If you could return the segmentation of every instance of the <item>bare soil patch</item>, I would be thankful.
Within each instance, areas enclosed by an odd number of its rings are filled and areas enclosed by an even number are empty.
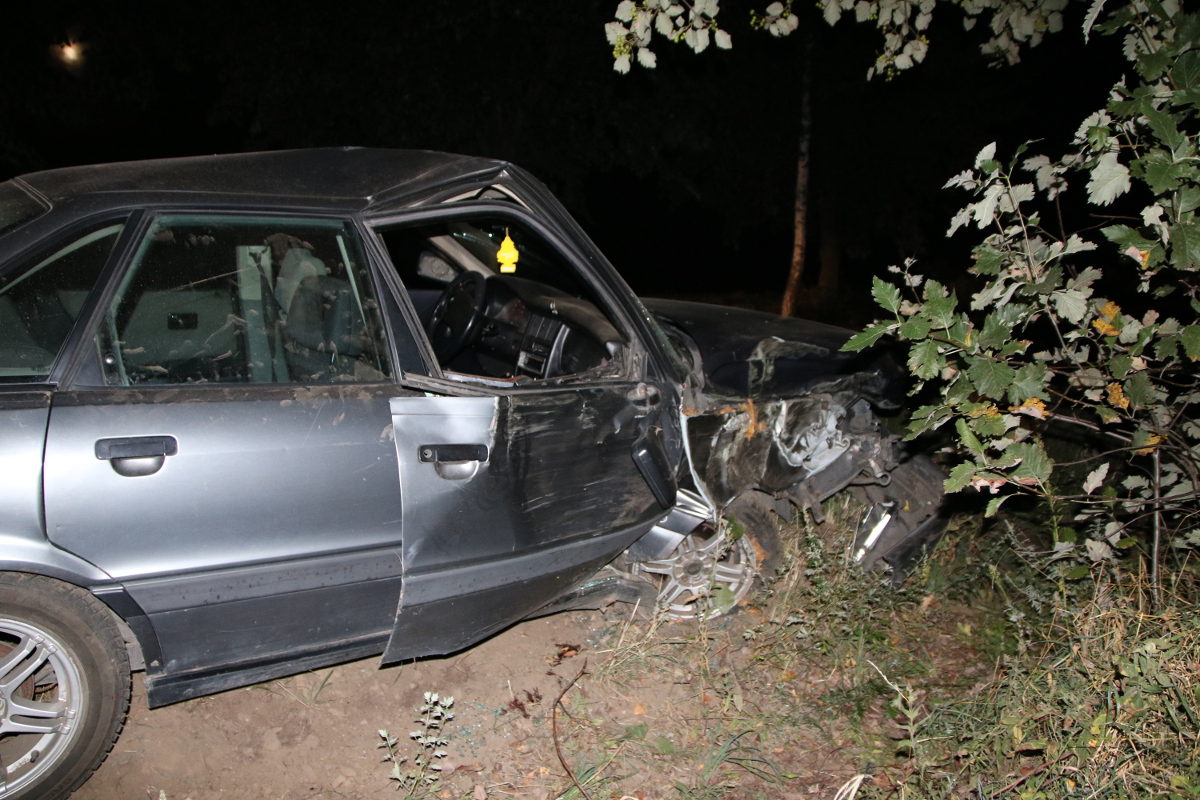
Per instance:
[[[930,699],[965,693],[990,677],[995,664],[973,610],[945,606],[933,596],[871,607],[862,594],[862,576],[817,583],[807,577],[822,557],[820,540],[809,535],[808,570],[794,569],[737,614],[707,623],[657,624],[631,620],[627,606],[603,612],[573,612],[522,623],[461,654],[381,669],[373,658],[150,711],[137,676],[129,722],[108,760],[77,794],[78,800],[173,800],[403,797],[379,746],[381,728],[397,737],[401,771],[412,771],[419,746],[409,739],[425,691],[454,696],[454,717],[443,730],[447,745],[439,780],[416,796],[446,798],[584,798],[609,798],[833,798],[839,787],[859,774],[883,789],[889,780],[883,767],[904,761],[897,744],[906,736],[890,703],[900,685]],[[789,539],[799,544],[805,534],[793,527]],[[555,714],[552,705],[567,690]]]

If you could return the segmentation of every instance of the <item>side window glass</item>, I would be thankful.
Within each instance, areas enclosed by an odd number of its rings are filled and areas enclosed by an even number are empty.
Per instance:
[[[626,340],[569,261],[535,231],[510,218],[475,216],[426,224],[382,228],[379,233],[426,332],[440,365],[451,376],[468,376],[493,381],[560,378],[566,376],[612,374],[620,369],[620,355]]]
[[[124,225],[110,221],[89,228],[45,249],[21,266],[0,276],[0,378],[23,379],[47,377],[74,324],[79,312],[97,280]]]
[[[157,218],[147,233],[106,314],[97,338],[107,385],[223,383],[313,383],[382,381],[392,373],[377,301],[358,237],[352,225],[344,221],[207,215],[170,215]]]

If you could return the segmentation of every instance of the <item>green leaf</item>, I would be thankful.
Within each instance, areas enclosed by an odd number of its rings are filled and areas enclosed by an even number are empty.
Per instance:
[[[1018,340],[1013,340],[1000,349],[995,355],[1000,358],[1007,358],[1018,353],[1024,352],[1030,345],[1030,341]]]
[[[1159,361],[1167,361],[1177,356],[1180,336],[1176,335],[1164,336],[1157,341],[1154,346],[1155,356]]]
[[[1079,565],[1069,570],[1065,575],[1065,579],[1073,581],[1087,577],[1090,573],[1089,567],[1083,565]]]
[[[1171,259],[1173,267],[1182,270],[1193,271],[1200,268],[1200,226],[1193,223],[1182,222],[1169,227],[1172,248]]]
[[[1170,67],[1170,53],[1164,51],[1164,47],[1152,52],[1143,52],[1138,55],[1138,72],[1148,81],[1155,81]]]
[[[1200,325],[1189,325],[1180,332],[1179,339],[1182,342],[1186,356],[1193,361],[1200,359]]]
[[[894,313],[898,311],[901,301],[900,290],[894,285],[876,276],[873,279],[872,294],[877,303],[886,310]]]
[[[1174,162],[1168,154],[1161,151],[1155,151],[1136,161],[1136,169],[1142,173],[1155,194],[1164,194],[1177,188],[1179,184],[1187,175],[1189,168],[1185,163]]]
[[[985,517],[991,517],[995,515],[1003,503],[1013,495],[1007,494],[992,497],[987,504],[985,512]]]
[[[896,323],[881,323],[869,327],[851,337],[839,350],[844,351],[861,351],[873,345],[892,328],[896,326]]]
[[[956,316],[955,311],[957,300],[954,294],[948,294],[943,286],[935,280],[928,280],[925,285],[926,310],[934,328],[943,329],[948,329],[954,324]]]
[[[1142,236],[1140,232],[1126,225],[1116,225],[1108,226],[1101,230],[1103,235],[1119,247],[1123,251],[1131,247],[1140,250],[1148,250],[1153,246],[1154,242]]]
[[[1133,363],[1132,357],[1127,355],[1122,354],[1110,358],[1108,364],[1109,370],[1113,376],[1119,379],[1123,379],[1128,375]]]
[[[1087,299],[1090,294],[1090,289],[1086,292],[1078,289],[1069,289],[1069,290],[1053,293],[1053,299],[1059,316],[1073,324],[1077,324],[1082,321],[1087,311]]]
[[[909,434],[904,439],[911,440],[921,433],[938,428],[950,419],[952,415],[950,410],[944,406],[928,406],[918,407],[908,425]]]
[[[1004,266],[1005,257],[1002,253],[989,245],[983,245],[974,250],[975,263],[972,268],[976,273],[983,275],[999,275]]]
[[[1172,71],[1172,79],[1177,89],[1187,89],[1200,88],[1200,51],[1191,50],[1178,57]]]
[[[922,380],[928,380],[937,376],[946,364],[946,360],[938,351],[936,343],[929,339],[924,339],[911,347],[908,362],[908,367],[911,373]]]
[[[1185,214],[1189,213],[1200,207],[1200,187],[1193,186],[1189,186],[1181,189],[1179,193],[1179,214]]]
[[[1015,405],[1021,404],[1024,400],[1032,398],[1049,399],[1049,395],[1046,387],[1049,380],[1048,372],[1044,363],[1036,362],[1024,365],[1017,370],[1012,378],[1008,387],[1008,398]]]
[[[984,446],[970,429],[967,424],[966,420],[959,418],[956,422],[956,430],[958,433],[962,444],[968,449],[978,455],[983,455],[984,451]]]
[[[1107,205],[1111,203],[1118,197],[1128,191],[1130,187],[1130,177],[1128,168],[1118,161],[1116,153],[1109,152],[1101,155],[1097,163],[1091,170],[1091,178],[1087,185],[1089,201],[1097,205]]]
[[[1011,478],[1016,481],[1028,485],[1039,485],[1044,487],[1049,481],[1053,467],[1053,463],[1040,443],[1021,442],[1010,446],[1006,452],[1022,460],[1012,471]]]
[[[1007,363],[979,357],[968,357],[968,375],[981,393],[996,400],[1004,398],[1008,388],[1015,376],[1015,371]]]
[[[1046,271],[1041,280],[1036,283],[1030,283],[1026,285],[1026,294],[1031,290],[1039,294],[1048,294],[1059,287],[1063,273],[1062,269],[1056,266],[1051,268]]]
[[[974,431],[983,436],[996,437],[1002,436],[1007,429],[1007,425],[1003,416],[982,416],[971,421],[971,426]]]
[[[898,331],[901,337],[911,340],[916,340],[925,338],[928,334],[930,330],[930,322],[921,314],[911,317],[900,325]]]
[[[1135,408],[1144,408],[1152,404],[1154,393],[1148,374],[1144,371],[1137,373],[1123,384],[1125,394]]]
[[[997,313],[989,313],[985,319],[983,327],[976,340],[979,347],[988,349],[992,349],[1002,346],[1011,340],[1012,332],[1012,324],[1005,322]]]
[[[1177,125],[1170,115],[1160,110],[1150,110],[1145,115],[1155,136],[1166,145],[1173,153],[1186,141],[1186,137],[1179,131]]]
[[[944,485],[944,489],[946,493],[958,492],[970,484],[972,479],[978,470],[978,466],[974,463],[968,462],[957,465],[951,469],[950,474]]]
[[[943,390],[943,399],[946,404],[952,406],[960,405],[969,401],[976,395],[976,390],[968,375],[960,371],[954,377],[950,385]]]

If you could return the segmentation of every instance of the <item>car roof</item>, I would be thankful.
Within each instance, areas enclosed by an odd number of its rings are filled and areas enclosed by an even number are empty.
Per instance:
[[[380,200],[414,192],[475,173],[496,173],[509,166],[506,162],[430,151],[344,147],[188,157],[70,167],[27,174],[19,178],[54,204],[89,196],[94,202],[107,194],[115,206],[137,201],[130,194],[161,199],[163,194],[202,195],[210,199],[277,201],[287,205],[339,206],[350,205],[366,208]]]

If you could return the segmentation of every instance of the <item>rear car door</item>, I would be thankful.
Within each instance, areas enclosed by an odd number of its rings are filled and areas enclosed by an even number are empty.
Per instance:
[[[51,542],[102,568],[123,586],[152,624],[162,653],[146,667],[152,704],[233,686],[349,656],[379,652],[392,627],[401,587],[401,501],[390,402],[404,392],[391,378],[396,370],[381,320],[376,288],[355,228],[349,220],[197,213],[157,215],[140,234],[130,264],[104,302],[76,379],[53,397],[44,461],[45,526]]]

